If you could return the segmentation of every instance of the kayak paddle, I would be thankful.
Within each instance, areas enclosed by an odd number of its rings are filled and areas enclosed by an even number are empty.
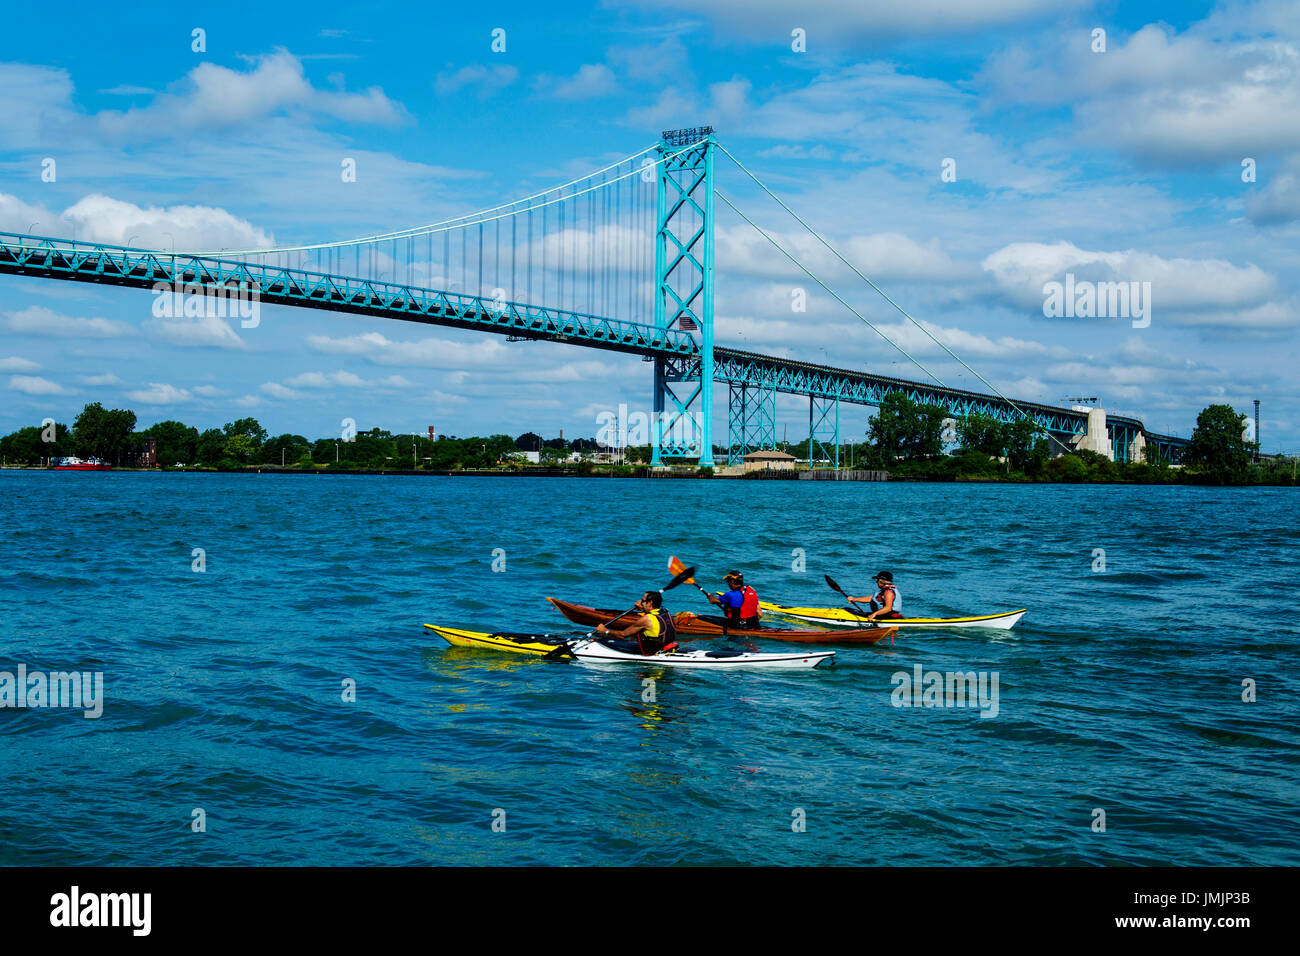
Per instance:
[[[695,572],[695,567],[688,567],[679,571],[669,584],[658,590],[660,594],[664,593],[687,581],[693,582],[693,576]],[[636,610],[635,606],[608,621],[602,623],[606,627]]]
[[[828,575],[824,575],[826,583],[834,590],[839,593],[862,614],[867,616],[868,612],[859,605]]]
[[[671,556],[669,562],[669,570],[675,573],[680,572],[685,566],[681,561],[674,556]],[[706,599],[712,604],[712,597],[709,592],[698,584],[692,576],[686,580],[695,586]],[[725,623],[722,625],[724,637],[728,634],[730,630]]]
[[[865,615],[867,612],[862,607],[852,600],[850,596],[828,575],[824,575],[825,580],[830,587],[842,595],[861,613]],[[893,632],[890,634],[891,642],[892,647],[894,643]],[[869,622],[880,626],[878,621],[873,621]]]
[[[687,566],[674,556],[671,556],[669,562],[668,569],[674,573],[679,573]],[[696,587],[707,599],[710,593],[697,583],[693,577],[688,577],[684,583],[689,583]]]
[[[693,581],[695,567],[683,568],[666,586],[657,591],[661,594],[673,589],[688,580]],[[567,656],[573,656],[567,643],[544,655],[547,658]],[[606,627],[620,620],[637,609],[635,605],[619,615],[600,625]],[[588,632],[589,637],[595,632]]]

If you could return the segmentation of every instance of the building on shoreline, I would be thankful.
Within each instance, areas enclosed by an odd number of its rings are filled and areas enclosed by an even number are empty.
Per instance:
[[[744,456],[744,469],[745,473],[762,470],[793,470],[798,459],[788,453],[777,450],[759,450]]]

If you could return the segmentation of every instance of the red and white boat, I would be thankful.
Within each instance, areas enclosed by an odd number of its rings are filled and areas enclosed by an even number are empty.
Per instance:
[[[102,471],[111,470],[112,466],[97,458],[83,459],[74,456],[52,459],[51,467],[56,470],[85,471]]]

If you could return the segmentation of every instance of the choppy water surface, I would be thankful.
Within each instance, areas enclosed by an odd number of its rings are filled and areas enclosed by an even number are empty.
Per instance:
[[[1295,490],[767,482],[24,473],[0,471],[0,670],[103,670],[106,702],[98,721],[71,711],[0,709],[0,864],[1300,864],[1300,724],[1296,666],[1300,531]],[[841,648],[834,670],[707,674],[541,660],[445,647],[419,626],[426,621],[482,628],[566,629],[545,595],[626,608],[645,587],[663,585],[670,552],[698,565],[707,579],[739,566],[768,600],[834,604],[822,573],[863,594],[875,570],[892,569],[912,611],[942,615],[1030,607],[1014,632],[905,632],[894,647]],[[893,707],[891,675],[913,669],[997,672],[1000,712]],[[698,591],[671,592],[669,608],[704,610]],[[206,812],[207,833],[191,832],[193,809]],[[356,680],[356,703],[341,701],[343,679]],[[1241,701],[1244,679],[1256,681],[1257,702]],[[193,548],[205,549],[206,572],[192,571]],[[643,678],[655,677],[656,700],[643,702]],[[1094,808],[1106,810],[1106,833],[1093,832]],[[792,571],[794,548],[806,553],[806,573]],[[505,550],[505,573],[490,570],[496,548]],[[496,809],[505,811],[505,833],[491,829]]]

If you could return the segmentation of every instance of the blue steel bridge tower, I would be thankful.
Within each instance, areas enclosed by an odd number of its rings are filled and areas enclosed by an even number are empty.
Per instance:
[[[663,457],[697,457],[700,468],[713,466],[712,399],[714,379],[714,178],[716,143],[711,126],[663,132],[659,148],[655,258],[654,323],[658,335],[674,328],[701,333],[699,358],[655,357],[653,415],[651,427],[652,465],[661,465]]]

